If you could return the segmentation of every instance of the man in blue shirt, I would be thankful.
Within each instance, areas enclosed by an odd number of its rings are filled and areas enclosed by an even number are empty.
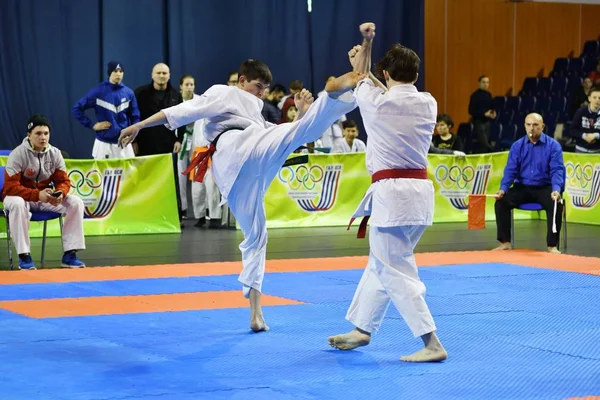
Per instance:
[[[72,113],[81,124],[95,131],[96,138],[92,152],[94,159],[133,158],[135,154],[131,145],[121,148],[116,144],[121,130],[140,121],[140,113],[134,92],[123,84],[124,69],[122,64],[112,60],[107,67],[108,80],[101,83],[94,87],[73,106]],[[97,122],[93,123],[85,114],[85,110],[94,108]]]
[[[561,223],[562,205],[559,201],[563,190],[565,178],[562,148],[557,141],[543,133],[544,123],[541,115],[534,113],[528,115],[525,120],[525,126],[527,134],[512,145],[495,206],[497,229],[497,238],[501,244],[494,250],[507,250],[511,248],[510,240],[511,236],[511,210],[522,204],[535,202],[541,204],[547,215],[547,244],[549,252],[558,253],[557,246]],[[556,233],[553,233],[554,211],[555,203],[557,208],[556,213]]]

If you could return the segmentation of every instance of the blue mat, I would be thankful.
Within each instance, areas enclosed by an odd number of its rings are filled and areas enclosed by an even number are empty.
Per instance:
[[[409,364],[398,361],[400,356],[420,349],[420,339],[414,339],[395,308],[390,307],[388,316],[369,346],[346,353],[329,348],[326,337],[352,329],[344,317],[362,270],[267,274],[264,287],[266,294],[299,300],[308,304],[263,308],[272,331],[260,334],[249,333],[249,309],[231,309],[62,318],[31,319],[0,309],[0,399],[249,399],[260,398],[287,399],[560,399],[600,394],[600,309],[599,305],[600,277],[496,263],[422,268],[419,274],[428,287],[427,300],[450,358],[441,364]],[[0,286],[0,299],[5,300],[195,292],[221,290],[240,290],[236,275],[227,276]]]

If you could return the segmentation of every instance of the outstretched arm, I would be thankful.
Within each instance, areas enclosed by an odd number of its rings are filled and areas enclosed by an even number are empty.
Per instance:
[[[356,55],[356,61],[354,65],[354,72],[369,74],[371,65],[371,58],[372,42],[375,35],[375,24],[371,23],[362,23],[359,28],[361,33],[363,37],[363,42],[361,48]]]

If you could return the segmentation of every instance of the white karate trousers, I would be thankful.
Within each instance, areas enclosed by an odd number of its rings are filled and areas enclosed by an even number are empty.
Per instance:
[[[29,202],[18,196],[7,196],[4,200],[4,207],[9,213],[9,221],[12,238],[18,254],[30,253],[29,225],[32,211],[54,212],[66,215],[64,222],[62,233],[63,251],[80,250],[85,249],[85,242],[83,226],[84,210],[84,206],[83,202],[79,197],[72,195],[68,195],[59,206],[54,206],[47,203],[37,202]]]
[[[413,251],[427,226],[420,226],[370,227],[369,235],[370,251],[368,264],[362,276],[347,314],[346,319],[360,329],[372,333],[379,329],[391,300],[416,338],[436,330],[433,318],[425,301],[426,288],[419,278],[415,257]]]
[[[212,175],[212,168],[209,167],[204,178],[203,182],[192,181],[192,196],[194,216],[197,219],[204,217],[206,217],[206,209],[208,209],[210,218],[215,219],[222,219],[222,206],[220,206],[221,195]]]
[[[243,270],[238,279],[244,286],[244,294],[247,298],[251,287],[261,292],[265,268],[267,238],[266,217],[264,203],[265,193],[287,158],[293,151],[305,143],[317,140],[325,130],[341,117],[356,107],[350,92],[341,97],[350,100],[333,99],[328,96],[321,96],[310,106],[303,118],[295,122],[282,124],[258,131],[252,130],[249,136],[243,136],[245,140],[252,140],[255,144],[249,157],[242,167],[228,195],[229,207],[244,235],[244,240],[239,247],[242,254]],[[228,165],[220,165],[219,160],[224,164],[227,157],[213,158],[213,168],[225,171]],[[220,149],[218,142],[217,151],[227,151],[227,145]],[[230,156],[235,157],[235,151]]]
[[[113,159],[134,158],[135,154],[132,145],[130,144],[123,148],[120,147],[116,144],[112,144],[108,143],[95,139],[93,147],[92,154],[93,158],[97,160],[108,159]]]

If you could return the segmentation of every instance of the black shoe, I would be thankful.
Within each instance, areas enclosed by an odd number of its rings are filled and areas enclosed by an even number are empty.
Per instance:
[[[206,223],[206,219],[207,218],[203,217],[199,219],[198,220],[194,226],[199,228],[203,227]]]
[[[217,229],[221,228],[221,220],[220,218],[218,219],[212,219],[209,221],[209,225],[208,228],[211,229]]]
[[[182,210],[182,215],[181,219],[183,220],[187,220],[188,219],[187,214],[187,210]]]

